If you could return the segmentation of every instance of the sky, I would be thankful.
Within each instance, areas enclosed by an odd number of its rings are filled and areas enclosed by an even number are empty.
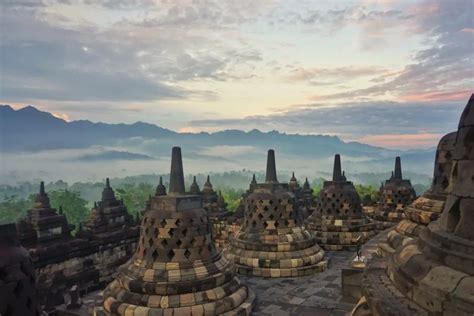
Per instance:
[[[434,147],[442,135],[456,129],[461,112],[474,88],[474,0],[425,1],[363,0],[359,1],[331,0],[240,1],[128,0],[3,0],[0,5],[0,103],[19,108],[29,104],[67,120],[85,119],[114,123],[142,121],[183,132],[215,131],[229,129],[279,131],[289,133],[335,135],[346,141],[357,141],[389,148],[412,149]]]

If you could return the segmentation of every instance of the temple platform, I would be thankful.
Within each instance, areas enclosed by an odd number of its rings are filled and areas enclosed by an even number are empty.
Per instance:
[[[326,253],[329,263],[328,270],[309,276],[290,278],[271,278],[251,277],[239,275],[240,280],[247,284],[256,294],[256,303],[252,315],[260,316],[275,315],[311,315],[334,316],[345,315],[350,312],[355,305],[354,300],[344,297],[342,293],[342,285],[341,270],[349,267],[356,253],[351,251],[328,251]],[[66,310],[65,306],[61,306],[61,312],[57,315],[78,315],[83,316],[92,315],[93,305],[100,305],[101,299],[101,292],[97,291],[81,298],[83,305],[80,310]],[[386,239],[387,230],[378,234],[362,247],[362,255],[369,259],[377,250],[377,244]]]

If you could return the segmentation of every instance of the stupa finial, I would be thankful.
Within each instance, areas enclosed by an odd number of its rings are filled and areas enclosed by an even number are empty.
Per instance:
[[[336,154],[334,158],[333,177],[332,181],[341,181],[342,177],[341,166],[340,154]]]
[[[269,183],[278,183],[277,177],[276,170],[275,153],[273,149],[269,149],[271,150],[268,150],[267,158],[266,175],[266,182]]]
[[[170,175],[170,179],[169,194],[176,195],[185,194],[184,176],[182,160],[181,149],[180,147],[173,147],[172,150],[171,168]]]
[[[402,174],[401,163],[401,159],[398,155],[395,160],[395,164],[394,179],[402,180]]]

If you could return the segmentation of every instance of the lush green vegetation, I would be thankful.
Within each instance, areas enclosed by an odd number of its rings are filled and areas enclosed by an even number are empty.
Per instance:
[[[66,189],[64,190],[49,191],[48,195],[50,199],[50,203],[52,207],[59,210],[62,206],[63,212],[67,217],[69,224],[74,224],[77,228],[81,222],[85,220],[89,212],[88,207],[88,201],[82,198],[80,192],[79,192]]]
[[[138,214],[145,209],[145,202],[148,200],[149,196],[154,194],[155,188],[151,184],[145,183],[141,183],[139,184],[123,184],[115,190],[117,199],[123,199],[123,200],[129,212],[135,216],[137,212]]]
[[[101,182],[79,182],[71,185],[60,180],[55,182],[47,183],[46,188],[53,207],[59,209],[59,205],[63,207],[63,212],[71,223],[76,225],[87,217],[94,202],[100,200],[105,181]],[[158,175],[146,175],[133,177],[111,179],[111,184],[116,193],[118,200],[122,198],[130,213],[134,215],[145,208],[145,203],[154,192],[159,179]],[[16,186],[0,185],[0,223],[13,222],[25,215],[27,210],[31,207],[34,195],[38,192],[39,185],[26,182]],[[235,211],[240,202],[241,197],[249,185],[253,172],[248,170],[244,170],[236,172],[211,173],[211,181],[215,190],[221,190],[230,211]],[[358,184],[354,185],[361,198],[369,195],[373,201],[378,199],[378,185]],[[318,195],[324,183],[324,178],[313,179],[310,183],[314,196]],[[429,184],[414,184],[415,190],[419,194],[427,190]],[[207,174],[197,174],[197,180],[201,188],[206,178]],[[263,181],[264,173],[256,173],[257,182]],[[287,174],[280,177],[282,181],[288,180],[291,175]],[[187,185],[191,184],[192,178],[189,174],[186,178]],[[299,184],[303,185],[305,179],[299,178]],[[168,177],[166,174],[163,179],[166,186]],[[374,177],[374,183],[378,183]]]
[[[32,206],[32,200],[28,199],[21,198],[16,195],[11,195],[9,196],[5,196],[0,203],[0,224],[4,224],[14,222],[19,218],[25,215],[27,210]]]

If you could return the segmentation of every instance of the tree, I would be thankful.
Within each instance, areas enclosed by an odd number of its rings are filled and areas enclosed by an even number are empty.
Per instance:
[[[373,186],[369,185],[355,184],[355,188],[361,198],[361,199],[365,199],[366,196],[370,197],[371,201],[375,202],[378,201],[379,195],[379,190]]]
[[[2,202],[0,202],[0,224],[12,223],[17,221],[21,217],[25,216],[27,210],[31,208],[32,204],[32,198],[26,199],[22,199],[15,195],[5,196]]]
[[[241,202],[241,198],[244,192],[244,190],[240,189],[236,189],[228,187],[226,187],[221,189],[222,194],[227,204],[227,209],[232,212],[234,212],[240,203]]]
[[[50,203],[52,207],[58,210],[62,206],[63,211],[67,218],[68,222],[75,225],[77,230],[78,225],[87,218],[89,212],[87,206],[87,201],[81,197],[80,192],[65,189],[65,190],[50,191],[48,195],[50,199]]]
[[[150,184],[146,183],[141,183],[137,185],[133,184],[124,184],[117,188],[116,191],[118,198],[122,198],[126,207],[127,207],[129,213],[133,215],[142,211],[145,207],[145,202],[148,200],[149,196],[154,194],[154,186]]]

